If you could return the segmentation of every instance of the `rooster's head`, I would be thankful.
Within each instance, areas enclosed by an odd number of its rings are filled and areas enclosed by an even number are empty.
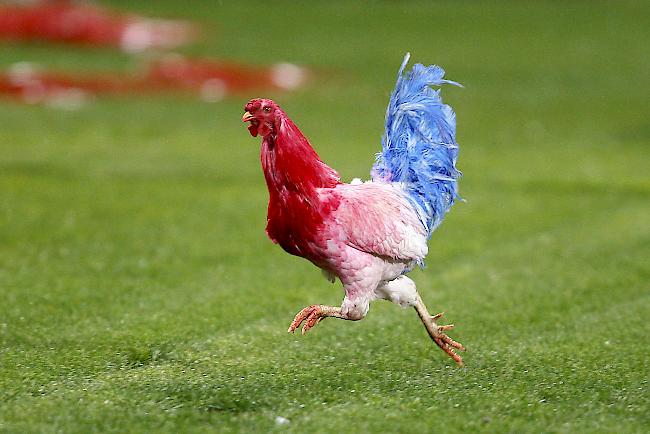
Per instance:
[[[259,134],[265,137],[273,133],[281,118],[283,112],[275,102],[269,99],[253,99],[244,106],[245,113],[242,118],[242,122],[251,122],[248,128],[251,135],[255,137]]]

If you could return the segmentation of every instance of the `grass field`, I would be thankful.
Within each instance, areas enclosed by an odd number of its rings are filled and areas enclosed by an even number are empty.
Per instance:
[[[443,95],[457,110],[464,203],[457,205],[431,240],[427,269],[411,273],[431,311],[445,310],[457,327],[451,335],[467,345],[466,368],[457,368],[430,341],[413,311],[377,301],[361,323],[327,320],[303,338],[285,333],[297,310],[311,303],[339,304],[343,294],[339,285],[329,285],[311,264],[284,253],[264,236],[267,194],[258,160],[259,140],[251,138],[239,118],[249,94],[210,105],[182,95],[143,98],[102,98],[76,112],[0,102],[0,432],[462,432],[646,432],[650,423],[649,377],[650,253],[650,58],[647,54],[649,5],[641,2],[442,2],[433,7],[427,2],[318,3],[295,5],[291,2],[233,3],[156,1],[134,4],[143,14],[192,18],[205,24],[207,41],[183,52],[196,55],[223,56],[261,65],[286,59],[314,67],[322,73],[307,89],[289,94],[272,94],[303,130],[321,154],[346,180],[367,174],[379,145],[386,102],[404,52],[412,51],[414,61],[440,64],[466,89],[446,88]],[[130,69],[135,61],[115,51],[32,44],[0,47],[0,67],[25,59],[60,68]]]

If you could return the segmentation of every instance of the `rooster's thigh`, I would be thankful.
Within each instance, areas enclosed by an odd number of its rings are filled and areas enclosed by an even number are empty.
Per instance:
[[[375,291],[376,297],[390,301],[403,307],[410,307],[415,305],[417,301],[417,292],[415,283],[411,279],[406,276],[402,275],[391,281],[381,283]]]
[[[339,277],[344,286],[345,296],[341,306],[341,312],[347,319],[356,320],[362,319],[367,313],[369,309],[369,302],[377,298],[374,291],[382,280],[382,267],[378,266],[376,258],[371,255],[366,255],[367,257],[363,264],[357,263],[357,267],[350,267],[346,269],[344,273],[340,273]]]

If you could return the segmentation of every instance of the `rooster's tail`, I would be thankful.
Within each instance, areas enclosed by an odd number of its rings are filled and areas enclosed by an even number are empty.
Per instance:
[[[386,130],[382,139],[382,152],[378,154],[376,162],[372,169],[372,181],[394,182],[402,184],[429,234],[440,224],[446,213],[458,197],[457,188],[457,181],[461,174],[455,167],[458,150],[458,146],[455,139],[456,121],[454,112],[450,106],[443,104],[438,90],[430,89],[430,85],[439,86],[446,83],[461,86],[457,83],[443,78],[445,70],[435,65],[426,67],[421,64],[415,64],[410,72],[402,74],[411,55],[407,54],[399,71],[396,86],[392,93],[387,109],[385,125]]]

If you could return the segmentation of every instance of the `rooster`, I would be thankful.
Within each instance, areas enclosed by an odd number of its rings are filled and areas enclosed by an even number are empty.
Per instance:
[[[385,299],[404,307],[414,307],[432,340],[460,366],[464,361],[454,350],[464,350],[463,346],[445,334],[454,325],[437,325],[442,314],[431,316],[418,293],[415,283],[406,274],[417,266],[423,266],[428,250],[427,241],[457,198],[457,183],[460,173],[455,166],[458,149],[455,139],[455,115],[451,107],[442,103],[439,92],[429,87],[445,84],[460,85],[445,78],[441,67],[416,64],[409,73],[403,74],[409,59],[408,53],[402,64],[387,109],[382,148],[371,171],[371,180],[366,182],[355,180],[349,184],[341,182],[339,174],[323,162],[300,130],[274,101],[267,99],[254,99],[247,103],[243,119],[253,137],[262,135],[261,162],[269,194],[269,200],[266,231],[270,239],[290,254],[306,258],[318,267],[332,283],[337,277],[344,287],[345,296],[340,307],[315,304],[302,309],[295,317],[287,331],[293,332],[302,324],[302,335],[327,317],[356,321],[365,318],[372,300]]]

